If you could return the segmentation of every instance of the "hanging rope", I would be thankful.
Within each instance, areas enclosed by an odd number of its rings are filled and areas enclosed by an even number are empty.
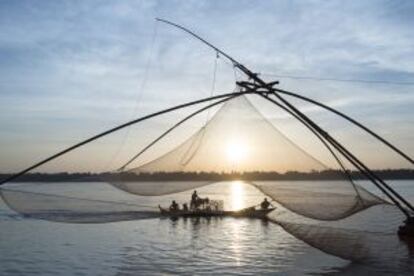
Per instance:
[[[183,119],[178,122],[158,137],[145,147],[127,162],[124,165],[117,170],[121,171],[125,169],[128,165],[134,161],[145,152],[159,141],[168,134],[183,123],[200,113],[206,110],[208,110],[212,107],[225,102],[235,97],[236,96],[229,96],[229,97],[222,100],[217,101],[206,106],[194,112],[187,116]],[[204,134],[203,132],[202,135]],[[191,145],[190,148],[192,147]]]
[[[140,105],[144,92],[148,82],[150,69],[151,69],[152,65],[155,42],[157,37],[158,31],[158,21],[156,21],[154,25],[153,32],[152,32],[150,45],[148,49],[148,57],[144,69],[144,73],[141,82],[139,86],[138,92],[136,95],[134,106],[130,116],[130,120],[134,118]],[[104,167],[104,170],[107,170],[108,167],[111,166],[114,161],[118,156],[124,147],[128,140],[131,129],[132,128],[128,128],[122,138],[122,140],[117,148],[117,149]]]
[[[180,163],[183,169],[191,160],[192,160],[194,156],[202,142],[203,141],[205,128],[208,122],[209,122],[210,114],[211,109],[209,108],[207,111],[206,115],[206,119],[204,123],[204,126],[201,128],[200,139],[196,139],[189,147],[182,157]],[[216,83],[217,68],[218,66],[219,53],[217,51],[215,57],[214,61],[213,72],[212,83],[210,92],[210,96],[211,98],[214,94]]]
[[[216,52],[216,55],[214,61],[213,73],[211,89],[210,93],[210,97],[212,97],[214,94],[216,86],[217,72],[218,65],[218,61],[220,57],[218,52]],[[210,108],[207,112],[206,117],[206,121],[204,125],[205,126],[209,120],[210,114]]]
[[[281,74],[266,73],[262,73],[262,75],[267,76],[281,78],[294,79],[303,80],[322,81],[343,82],[359,83],[372,84],[398,85],[405,85],[410,86],[414,85],[414,81],[401,82],[399,81],[374,80],[358,79],[352,79],[330,78],[326,78],[310,76],[289,75]]]

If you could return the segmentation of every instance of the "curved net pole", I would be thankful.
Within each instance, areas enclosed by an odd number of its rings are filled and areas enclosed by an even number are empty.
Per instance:
[[[402,203],[412,211],[414,211],[414,207],[397,192],[386,183],[379,177],[360,160],[335,139],[304,114],[286,100],[282,96],[278,94],[278,89],[265,85],[268,91],[273,91],[273,95],[281,101],[302,119],[309,124],[319,133],[332,145],[350,162],[360,171],[372,181],[383,193],[388,196],[404,214],[410,219],[410,214],[401,206],[399,202],[392,197],[390,197],[390,193],[400,200]]]
[[[290,110],[296,114],[313,128],[320,134],[332,145],[352,164],[362,173],[391,200],[409,219],[410,215],[407,210],[402,207],[400,203],[394,197],[390,195],[390,193],[400,200],[407,207],[412,211],[414,211],[414,207],[399,194],[374,173],[361,161],[336,140],[320,127],[281,96],[274,92],[272,94],[282,101]]]
[[[290,114],[298,120],[308,128],[312,133],[316,135],[319,139],[327,148],[334,157],[343,170],[350,181],[356,192],[359,196],[358,188],[357,190],[351,176],[342,163],[337,155],[332,150],[328,143],[333,141],[326,141],[322,138],[328,139],[319,133],[311,126],[290,110],[284,106],[270,98],[263,95],[263,97],[281,108]],[[359,165],[355,162],[349,160],[353,166],[360,171],[384,193],[408,218],[409,214],[394,197],[377,182],[377,180],[370,175],[366,173],[364,169]],[[338,151],[348,159],[346,152],[337,147],[338,146],[333,145]],[[406,202],[406,204],[409,208],[410,203]]]
[[[369,178],[381,191],[385,191],[382,185],[405,204],[410,209],[414,212],[414,207],[399,194],[381,179],[377,176],[364,164],[320,127],[312,120],[279,94],[279,91],[272,87],[278,82],[267,83],[256,74],[254,73],[245,66],[227,54],[193,32],[175,23],[162,19],[157,18],[157,20],[182,30],[221,54],[232,62],[236,68],[240,70],[249,77],[249,79],[253,81],[252,85],[257,88],[261,88],[268,92],[270,92],[289,109],[321,135],[340,152],[342,153],[344,157]],[[397,206],[401,207],[400,210],[409,218],[411,217],[406,210],[400,206],[397,200],[391,197],[390,198]],[[388,196],[388,193],[384,193]]]
[[[230,96],[248,94],[252,94],[252,92],[234,92],[230,93],[227,93],[201,99],[194,101],[189,102],[162,110],[145,116],[141,117],[120,125],[98,134],[80,142],[61,151],[21,171],[1,181],[0,180],[0,185],[4,184],[11,181],[36,168],[57,158],[82,146],[94,141],[107,135],[120,130],[127,127],[157,116],[194,105],[213,100],[218,99],[225,98]]]
[[[135,155],[128,161],[118,169],[118,172],[122,170],[149,149],[153,146],[168,134],[182,124],[193,117],[202,112],[208,110],[213,107],[220,104],[239,96],[241,95],[234,95],[236,96],[231,96],[208,105],[194,112],[187,116],[186,117],[175,124],[151,142]]]
[[[251,79],[258,81],[263,85],[267,84],[257,76],[259,75],[254,73],[245,66],[225,52],[215,46],[190,30],[180,25],[170,21],[160,18],[155,18],[157,21],[170,25],[183,31],[189,34],[193,37],[205,44],[209,47],[213,49],[218,53],[226,58],[231,61],[234,66],[240,70],[245,74]]]
[[[337,110],[322,103],[304,96],[295,93],[280,89],[276,88],[272,88],[276,91],[283,94],[300,99],[304,101],[309,102],[325,109],[333,113],[334,113],[343,118],[362,129],[383,143],[398,154],[409,162],[414,165],[414,160],[402,151],[385,139],[364,125],[354,119],[343,113]]]
[[[341,168],[347,178],[352,184],[354,189],[358,196],[359,196],[359,192],[355,185],[355,184],[350,174],[338,156],[333,150],[331,147],[318,132],[317,132],[308,124],[287,108],[281,104],[265,95],[261,94],[259,94],[260,96],[274,104],[282,109],[299,121],[318,138],[321,142],[328,150],[332,155],[338,164]]]
[[[337,141],[329,136],[324,137],[349,161],[362,173],[376,185],[386,196],[390,198],[403,213],[410,219],[410,214],[401,206],[399,202],[394,199],[390,194],[390,193],[396,197],[407,207],[412,211],[414,211],[413,206],[398,193],[373,172],[363,163]]]
[[[333,156],[342,169],[348,179],[352,184],[355,191],[359,196],[359,192],[355,185],[355,184],[350,174],[343,164],[337,155],[332,149],[328,141],[324,140],[327,139],[319,133],[307,123],[287,108],[274,100],[266,96],[261,96],[278,106],[287,112],[304,125],[320,140]],[[350,161],[355,168],[360,171],[392,201],[407,217],[409,216],[408,212],[402,207],[398,200],[393,197],[388,191],[381,187],[379,183],[369,175],[364,172],[363,168],[359,166],[354,162]],[[342,155],[344,155],[343,151],[334,146]],[[347,157],[344,158],[348,159]]]

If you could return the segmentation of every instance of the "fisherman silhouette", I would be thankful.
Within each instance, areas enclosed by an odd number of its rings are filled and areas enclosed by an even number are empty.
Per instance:
[[[267,199],[268,198],[264,198],[264,200],[261,204],[261,208],[265,210],[268,209],[271,204],[270,203]]]
[[[190,208],[192,209],[197,208],[197,202],[198,198],[199,198],[196,190],[195,189],[191,197]]]
[[[169,208],[171,212],[172,211],[176,211],[180,208],[179,207],[175,200],[173,200]]]

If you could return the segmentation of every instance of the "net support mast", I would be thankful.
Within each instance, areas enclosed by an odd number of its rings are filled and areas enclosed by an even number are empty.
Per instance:
[[[157,21],[173,26],[189,34],[232,62],[233,66],[241,71],[248,77],[249,81],[240,83],[247,91],[259,94],[264,93],[272,93],[278,103],[282,104],[295,115],[296,119],[310,127],[321,136],[358,170],[363,174],[378,188],[401,210],[407,218],[407,222],[413,220],[408,210],[414,212],[414,207],[397,192],[374,173],[360,160],[335,139],[312,120],[284,98],[281,94],[287,94],[293,96],[300,96],[291,92],[279,89],[274,87],[279,81],[267,82],[260,78],[258,74],[252,71],[235,59],[203,38],[186,28],[173,22],[160,18],[156,18]],[[413,159],[380,136],[358,122],[332,108],[326,106],[316,101],[304,97],[301,98],[337,114],[363,129],[396,152],[405,159],[414,164]]]

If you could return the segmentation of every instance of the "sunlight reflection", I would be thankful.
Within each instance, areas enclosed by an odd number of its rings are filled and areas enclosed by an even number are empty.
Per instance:
[[[240,239],[241,241],[240,230],[240,221],[234,221],[232,225],[232,232],[231,249],[234,255],[233,258],[236,263],[237,267],[241,265],[242,251],[241,244]]]
[[[244,206],[245,192],[245,184],[241,181],[232,181],[231,184],[230,196],[231,202],[231,210],[235,210],[242,209]]]

